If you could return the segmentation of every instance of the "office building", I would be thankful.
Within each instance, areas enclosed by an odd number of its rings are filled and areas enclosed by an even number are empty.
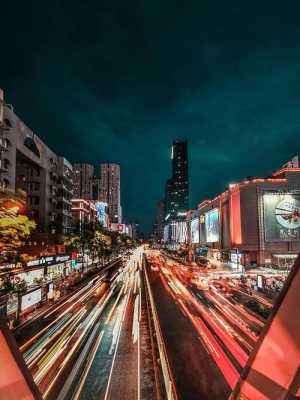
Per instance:
[[[160,200],[157,204],[156,216],[156,220],[154,226],[154,238],[157,240],[162,240],[163,238],[164,223],[165,215],[165,202],[164,200]]]
[[[180,218],[182,214],[188,210],[189,204],[189,187],[188,164],[188,144],[186,140],[184,141],[174,141],[172,145],[172,152],[171,156],[172,162],[172,177],[166,181],[165,198],[165,213],[167,219],[173,219]]]
[[[93,165],[88,164],[84,163],[73,163],[74,184],[73,182],[74,187],[74,191],[73,195],[75,199],[84,199],[89,200],[92,198],[91,187],[91,182],[93,178],[94,174],[94,169]]]
[[[95,176],[93,176],[90,181],[91,199],[92,200],[96,201],[100,201],[101,197],[101,180],[99,177]]]
[[[122,211],[120,201],[120,166],[117,164],[100,164],[100,201],[107,203],[108,207],[108,211],[111,223],[122,223]]]

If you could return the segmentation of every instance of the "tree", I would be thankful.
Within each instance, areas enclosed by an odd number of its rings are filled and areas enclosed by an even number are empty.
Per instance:
[[[4,261],[17,255],[17,249],[22,245],[24,241],[36,227],[35,221],[31,220],[25,215],[21,213],[24,206],[21,200],[15,195],[1,193],[0,202],[0,253]]]
[[[83,271],[84,256],[87,252],[91,252],[92,248],[92,244],[94,239],[95,233],[95,227],[94,223],[90,223],[89,221],[85,221],[81,222],[77,220],[74,225],[73,232],[65,237],[64,243],[70,251],[75,250],[80,252],[82,257],[82,269]]]

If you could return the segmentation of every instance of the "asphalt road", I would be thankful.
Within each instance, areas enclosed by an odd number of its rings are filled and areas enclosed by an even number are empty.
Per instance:
[[[222,400],[227,399],[230,393],[230,389],[226,381],[212,358],[203,345],[197,333],[189,319],[185,316],[172,297],[165,289],[159,276],[159,272],[148,269],[150,282],[157,309],[158,314],[169,360],[176,386],[179,399],[186,400]]]

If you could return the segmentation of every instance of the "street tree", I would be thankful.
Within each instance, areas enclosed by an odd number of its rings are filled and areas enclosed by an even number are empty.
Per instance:
[[[12,195],[10,197],[1,193],[0,198],[0,252],[2,261],[10,260],[17,255],[18,248],[23,245],[24,240],[29,237],[31,233],[36,227],[35,221],[31,220],[25,215],[21,213],[21,207],[18,201]]]

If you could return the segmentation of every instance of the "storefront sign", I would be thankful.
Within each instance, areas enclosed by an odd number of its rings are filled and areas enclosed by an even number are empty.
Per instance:
[[[0,265],[0,270],[15,269],[16,265],[14,264],[4,264]]]
[[[53,264],[57,262],[62,262],[70,259],[70,256],[68,255],[60,256],[52,256],[42,257],[38,259],[27,262],[27,267],[31,267],[41,265],[49,265]]]
[[[70,259],[70,256],[68,255],[64,256],[56,256],[56,262],[61,262],[66,261]]]
[[[38,259],[36,260],[32,260],[28,262],[27,262],[26,266],[27,264],[27,267],[30,267],[40,265],[40,260]]]

